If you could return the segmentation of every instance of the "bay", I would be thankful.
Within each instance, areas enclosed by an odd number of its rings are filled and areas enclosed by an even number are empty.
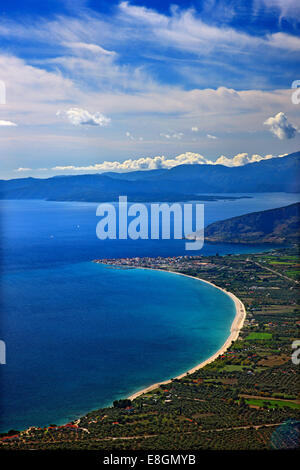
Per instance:
[[[185,252],[185,240],[98,240],[96,236],[96,204],[41,201],[1,201],[1,307],[0,338],[5,340],[7,348],[7,364],[0,367],[1,389],[0,414],[0,433],[12,428],[21,429],[31,425],[43,426],[52,423],[60,424],[72,420],[92,409],[111,404],[114,399],[123,398],[152,383],[173,377],[191,368],[211,356],[225,342],[235,313],[231,299],[220,291],[199,281],[168,273],[132,269],[120,270],[92,263],[92,259],[138,256],[173,256],[187,254],[244,253],[266,250],[264,246],[205,245],[201,252]],[[300,200],[298,195],[279,193],[251,195],[252,199],[239,199],[232,201],[217,201],[205,203],[205,224],[218,220],[249,212],[283,206]]]

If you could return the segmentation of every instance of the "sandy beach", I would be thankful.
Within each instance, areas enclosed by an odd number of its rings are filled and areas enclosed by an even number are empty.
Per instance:
[[[231,298],[234,302],[236,310],[236,314],[231,326],[230,334],[225,342],[221,348],[215,353],[207,359],[184,373],[171,379],[180,379],[184,377],[188,374],[191,374],[207,365],[208,364],[214,361],[217,357],[221,355],[230,347],[231,343],[237,339],[240,331],[243,326],[246,316],[246,312],[244,304],[234,294],[223,289],[219,287],[208,281],[192,276],[172,271],[168,271],[160,269],[148,268],[135,268],[138,269],[148,269],[156,271],[169,272],[175,274],[192,278],[208,284],[222,291]],[[156,383],[149,386],[135,393],[128,397],[131,401],[138,397],[142,395],[155,389],[161,385],[164,385],[169,383],[173,380],[169,379],[168,380]]]

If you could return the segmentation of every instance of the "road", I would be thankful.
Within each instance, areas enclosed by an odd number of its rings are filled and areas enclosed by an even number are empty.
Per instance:
[[[293,279],[287,276],[282,274],[277,271],[259,263],[253,261],[254,264],[260,267],[265,270],[267,270],[289,281],[294,283],[299,284],[299,281]]]

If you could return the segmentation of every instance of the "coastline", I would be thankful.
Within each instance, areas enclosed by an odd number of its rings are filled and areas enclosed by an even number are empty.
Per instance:
[[[163,385],[170,383],[175,379],[181,379],[188,375],[193,373],[211,363],[226,351],[234,341],[236,341],[243,326],[246,316],[246,310],[244,305],[240,299],[232,293],[210,282],[200,278],[182,273],[160,269],[141,267],[136,267],[133,269],[146,269],[155,271],[159,271],[171,273],[195,279],[208,284],[222,291],[232,299],[235,305],[236,313],[230,328],[230,333],[224,344],[219,349],[219,350],[207,359],[194,367],[183,373],[171,379],[156,383],[134,393],[127,398],[133,400],[144,394],[149,392]]]
[[[230,334],[219,350],[207,359],[203,361],[199,364],[179,375],[170,379],[152,384],[126,397],[132,401],[140,396],[153,390],[159,387],[159,386],[169,384],[175,379],[181,379],[190,374],[204,367],[208,364],[212,362],[225,352],[230,346],[232,342],[238,338],[240,330],[242,329],[246,316],[246,310],[244,305],[239,298],[232,293],[225,290],[209,281],[197,277],[182,273],[164,269],[141,267],[135,266],[128,269],[141,269],[155,271],[160,271],[165,273],[169,273],[187,277],[203,282],[212,286],[215,288],[220,290],[232,298],[235,305],[236,312],[230,328]],[[59,426],[63,427],[73,422],[78,426],[82,418],[89,412],[87,411],[72,421],[63,419],[59,425]],[[26,426],[21,432],[28,430],[31,426]],[[112,407],[112,402],[110,405],[105,405],[108,407]],[[9,431],[2,431],[3,434]],[[98,406],[93,409],[98,409]]]

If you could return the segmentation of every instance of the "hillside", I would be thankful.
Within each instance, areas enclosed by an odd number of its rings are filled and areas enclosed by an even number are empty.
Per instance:
[[[205,230],[205,241],[211,242],[250,243],[297,243],[299,239],[300,215],[300,202],[283,207],[259,212],[252,213],[213,223],[208,226]]]
[[[300,185],[298,175],[300,171],[300,152],[283,157],[271,159],[236,167],[228,167],[221,165],[180,165],[171,169],[132,172],[128,173],[113,173],[58,176],[46,179],[30,178],[7,180],[0,180],[0,199],[39,199],[65,201],[85,201],[96,202],[117,200],[119,195],[126,195],[133,201],[187,200],[188,195],[224,193],[285,192],[300,192]]]

